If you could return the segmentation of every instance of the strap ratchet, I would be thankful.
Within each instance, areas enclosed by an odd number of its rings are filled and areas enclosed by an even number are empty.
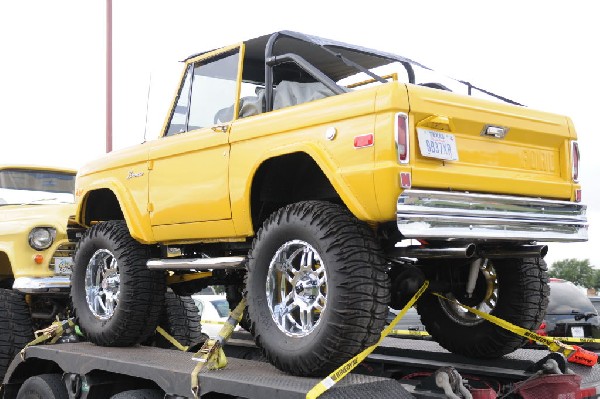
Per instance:
[[[49,340],[49,344],[54,344],[62,337],[65,332],[71,332],[76,330],[76,326],[72,318],[68,319],[54,322],[49,326],[43,329],[35,331],[35,339],[28,343],[20,352],[22,360],[25,360],[25,351],[28,347],[36,345],[45,342]]]
[[[192,359],[198,362],[191,374],[191,390],[195,399],[200,398],[200,389],[199,374],[205,366],[209,369],[221,369],[227,366],[227,360],[222,348],[225,342],[229,339],[235,328],[243,316],[244,310],[246,306],[246,300],[242,299],[236,307],[230,314],[228,319],[220,331],[217,339],[210,339],[206,340],[200,350],[192,356]]]

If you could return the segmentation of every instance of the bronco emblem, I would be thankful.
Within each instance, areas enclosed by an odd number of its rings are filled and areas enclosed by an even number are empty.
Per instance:
[[[128,176],[125,178],[128,180],[134,178],[143,176],[144,174],[145,173],[141,172],[136,173],[132,171],[129,171]]]

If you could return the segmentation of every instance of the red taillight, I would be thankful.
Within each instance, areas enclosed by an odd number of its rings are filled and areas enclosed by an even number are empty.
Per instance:
[[[576,397],[579,399],[594,399],[599,397],[596,387],[592,387],[588,388],[584,388],[580,389]]]
[[[408,115],[399,112],[396,116],[396,140],[398,156],[399,163],[409,163],[409,150],[408,127]]]
[[[572,141],[571,143],[572,155],[572,178],[574,182],[577,182],[579,177],[579,170],[580,154],[577,141]]]

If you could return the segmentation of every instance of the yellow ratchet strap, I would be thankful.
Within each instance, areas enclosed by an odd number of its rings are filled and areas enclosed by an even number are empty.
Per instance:
[[[184,351],[184,352],[188,350],[190,346],[184,346],[180,343],[172,336],[168,333],[161,327],[157,325],[156,332],[158,333],[162,336],[174,346],[179,350]]]
[[[548,337],[556,340],[560,340],[561,342],[565,342],[570,343],[568,342],[577,343],[600,343],[600,339],[596,338],[587,338],[567,337]]]
[[[394,326],[399,322],[406,313],[416,302],[419,298],[426,290],[428,288],[429,282],[426,280],[420,288],[393,320],[382,332],[380,338],[377,343],[367,348],[351,359],[349,360],[316,385],[307,393],[306,398],[309,399],[315,399],[332,387],[349,373],[369,355],[373,352],[385,337],[392,331]]]
[[[230,314],[228,319],[220,331],[217,339],[209,339],[205,341],[202,347],[197,353],[192,356],[192,359],[198,362],[191,374],[191,391],[196,399],[200,398],[200,386],[198,377],[200,372],[206,364],[209,370],[221,369],[227,366],[227,360],[222,348],[225,343],[230,337],[233,331],[242,318],[246,304],[246,300],[242,299],[236,307]]]
[[[24,361],[25,357],[25,351],[28,347],[36,345],[50,340],[50,344],[56,343],[65,332],[71,329],[75,329],[75,324],[72,319],[65,319],[67,320],[53,322],[51,325],[43,329],[35,331],[35,339],[28,343],[20,352],[21,357]]]
[[[597,363],[598,357],[595,353],[586,350],[578,346],[565,344],[553,337],[542,336],[536,333],[497,317],[479,310],[465,305],[454,299],[449,299],[438,293],[433,294],[448,301],[453,302],[486,320],[492,323],[521,336],[547,346],[550,351],[563,354],[569,362],[585,365],[590,367]]]
[[[416,330],[392,330],[389,334],[398,335],[413,336],[426,337],[431,336],[426,331]]]

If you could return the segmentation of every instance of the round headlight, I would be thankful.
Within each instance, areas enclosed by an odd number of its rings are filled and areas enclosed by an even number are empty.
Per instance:
[[[29,235],[29,243],[32,248],[38,250],[43,250],[49,248],[52,244],[54,240],[57,231],[53,228],[47,227],[37,227],[32,229]]]

